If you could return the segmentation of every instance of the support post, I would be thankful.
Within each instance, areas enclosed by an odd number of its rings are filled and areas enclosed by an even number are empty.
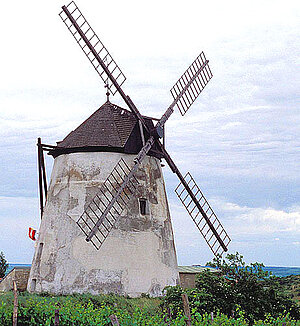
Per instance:
[[[38,173],[39,189],[40,205],[41,217],[42,219],[43,211],[43,201],[44,203],[43,196],[43,184],[42,167],[42,162],[41,158],[42,152],[41,142],[41,138],[39,137],[37,142],[38,150]]]
[[[57,308],[55,311],[55,317],[54,326],[59,326],[59,311]]]
[[[166,311],[166,315],[164,317],[164,322],[166,326],[170,326],[171,324],[170,325],[171,317],[171,313],[170,308],[171,307],[167,306]]]
[[[117,315],[112,314],[114,315],[112,315],[109,317],[113,326],[120,326],[118,319],[116,316]]]
[[[44,157],[44,153],[42,145],[41,146],[41,164],[43,179],[44,190],[45,198],[45,202],[47,199],[47,182],[45,166]]]
[[[13,324],[11,325],[16,326],[17,326],[17,322],[18,308],[18,298],[17,285],[15,279],[13,282],[14,301],[13,316]]]
[[[191,317],[189,304],[188,297],[186,293],[183,293],[182,296],[183,305],[184,309],[184,312],[186,319],[185,321],[187,326],[191,326],[192,325],[191,322]]]

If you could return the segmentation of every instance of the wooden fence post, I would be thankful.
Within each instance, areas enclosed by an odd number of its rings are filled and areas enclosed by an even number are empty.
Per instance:
[[[113,326],[120,326],[118,319],[116,316],[117,315],[112,314],[114,315],[112,315],[109,317],[111,321]]]
[[[18,308],[18,298],[17,285],[15,279],[13,282],[14,301],[13,318],[13,326],[17,326],[17,322]]]
[[[184,312],[186,319],[185,321],[187,326],[191,326],[191,317],[189,304],[188,297],[186,293],[183,293],[182,296],[183,305],[184,309]]]
[[[59,311],[57,308],[55,311],[55,317],[54,326],[59,326]]]
[[[167,306],[166,311],[166,316],[165,314],[163,319],[164,319],[165,326],[166,325],[170,326],[171,314],[170,308],[171,307]]]

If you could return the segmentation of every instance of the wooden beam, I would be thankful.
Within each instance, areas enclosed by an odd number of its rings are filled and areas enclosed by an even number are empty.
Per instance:
[[[59,311],[57,308],[55,311],[55,317],[54,326],[59,326]]]
[[[47,199],[47,182],[45,166],[44,157],[43,147],[41,145],[41,164],[43,179],[44,190],[45,198],[45,202]]]
[[[184,309],[184,312],[186,319],[185,321],[187,326],[191,326],[192,325],[191,322],[191,317],[189,304],[188,297],[186,293],[183,293],[182,296],[183,305]]]
[[[116,316],[117,315],[112,314],[114,315],[112,315],[109,317],[113,326],[120,326],[118,319]]]
[[[37,144],[38,148],[38,174],[39,190],[40,208],[41,213],[41,217],[42,219],[43,211],[43,201],[44,203],[43,196],[43,183],[42,166],[42,161],[41,156],[42,154],[41,139],[39,136]]]
[[[18,307],[18,298],[17,285],[15,279],[13,282],[14,301],[13,316],[13,324],[12,324],[13,326],[17,326]]]

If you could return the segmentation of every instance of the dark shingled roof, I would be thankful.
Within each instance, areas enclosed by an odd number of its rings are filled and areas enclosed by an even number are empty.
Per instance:
[[[77,128],[71,132],[61,141],[57,143],[57,147],[48,153],[55,157],[62,154],[69,153],[89,151],[119,152],[123,153],[134,154],[138,153],[142,146],[142,142],[140,132],[139,125],[133,113],[109,102],[106,102]],[[151,118],[144,117],[147,125],[151,130],[154,126]],[[152,148],[155,150],[149,152],[149,155],[161,158],[161,154],[156,152],[156,148]],[[145,135],[145,139],[147,140],[149,136],[146,132]]]

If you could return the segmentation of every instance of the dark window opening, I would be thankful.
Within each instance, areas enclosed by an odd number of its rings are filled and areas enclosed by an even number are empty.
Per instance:
[[[37,254],[37,257],[36,259],[39,263],[41,258],[43,247],[43,243],[40,243],[39,246]]]
[[[40,243],[39,245],[37,254],[36,259],[36,268],[39,269],[40,267],[41,259],[43,248],[43,243]]]
[[[36,287],[36,279],[32,279],[31,286],[31,291],[35,291]]]
[[[141,215],[145,215],[149,214],[148,203],[146,199],[142,198],[140,198],[139,201],[140,213]]]

